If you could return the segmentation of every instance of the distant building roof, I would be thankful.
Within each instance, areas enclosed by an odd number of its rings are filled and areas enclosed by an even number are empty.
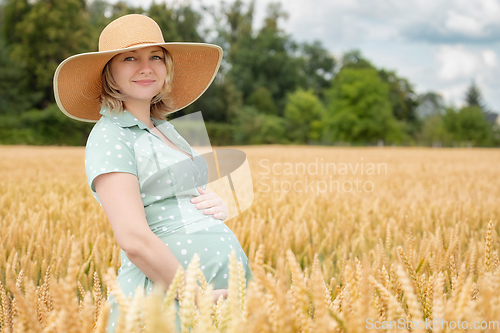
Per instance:
[[[492,125],[499,122],[499,114],[492,112],[488,112],[490,111],[486,112],[485,113],[485,117]]]

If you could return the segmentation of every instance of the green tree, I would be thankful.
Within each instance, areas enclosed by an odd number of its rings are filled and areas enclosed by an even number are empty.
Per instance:
[[[367,59],[363,57],[360,50],[355,49],[347,52],[343,54],[341,62],[342,66],[342,68],[375,68],[375,66]]]
[[[451,142],[450,134],[447,131],[443,119],[442,115],[438,114],[433,114],[426,117],[423,122],[422,130],[420,139],[424,144],[439,147],[445,146]]]
[[[2,0],[0,3],[0,13],[1,33],[3,38],[6,45],[11,45],[19,41],[18,31],[16,31],[16,26],[19,22],[29,11],[31,7],[26,0]]]
[[[122,16],[130,14],[143,14],[145,13],[144,9],[140,6],[137,7],[129,5],[127,2],[123,1],[118,1],[118,2],[111,4],[111,13],[109,16],[109,20],[110,22],[115,19]]]
[[[108,17],[112,11],[111,6],[106,0],[94,0],[88,3],[86,7],[86,11],[87,11],[91,28],[91,45],[88,46],[92,47],[88,50],[90,52],[98,50],[98,42],[100,34],[106,25],[111,22],[111,17]]]
[[[479,106],[466,106],[461,108],[458,112],[452,108],[448,108],[443,118],[444,125],[446,129],[450,134],[452,140],[461,145],[465,145],[465,143],[469,143],[474,146],[488,146],[492,145],[493,136],[493,132],[491,127],[487,120],[486,120],[482,111]]]
[[[148,15],[158,23],[162,30],[163,35],[166,42],[174,42],[178,41],[187,42],[203,42],[203,39],[198,32],[198,29],[200,25],[201,16],[198,12],[194,11],[189,2],[175,7],[166,3],[154,3],[153,1],[148,10]]]
[[[393,113],[396,119],[411,122],[415,122],[417,117],[415,110],[418,105],[418,98],[414,91],[414,89],[407,79],[399,77],[395,71],[382,69],[378,71],[383,81],[390,86],[389,97],[391,102]]]
[[[423,119],[429,116],[434,115],[443,115],[445,112],[445,106],[443,97],[439,94],[431,91],[421,94],[417,97],[418,101],[417,103],[418,105],[415,111],[418,118]]]
[[[53,145],[85,145],[88,135],[93,125],[92,123],[86,123],[74,120],[68,117],[61,112],[56,104],[50,104],[46,109],[42,110],[33,109],[22,113],[16,117],[10,116],[0,116],[0,143],[5,144]]]
[[[16,60],[25,68],[30,87],[43,93],[39,106],[44,106],[53,101],[52,80],[56,68],[61,61],[74,54],[86,51],[91,47],[91,31],[89,23],[88,14],[85,10],[85,3],[81,0],[40,0],[29,3],[23,0],[6,0],[3,27],[4,36],[11,51],[11,58]]]
[[[472,107],[479,107],[483,113],[483,115],[493,129],[495,125],[496,119],[498,118],[498,114],[491,111],[485,103],[479,88],[477,86],[473,80],[471,85],[468,89],[466,93],[465,100],[467,106]]]
[[[216,29],[222,41],[227,42],[226,46],[231,52],[231,49],[236,48],[240,39],[245,38],[252,35],[253,33],[252,27],[255,2],[254,0],[250,1],[246,6],[244,2],[240,0],[237,0],[229,4],[221,3],[221,12],[219,13],[212,8],[207,9],[213,17],[216,23],[217,28]]]
[[[414,89],[410,82],[406,79],[398,76],[395,71],[391,71],[382,69],[378,71],[378,72],[383,81],[389,86],[389,98],[393,115],[399,121],[406,122],[409,133],[412,137],[415,137],[422,125],[417,116],[416,109],[418,106],[418,96],[415,94]]]
[[[22,112],[29,109],[40,99],[41,95],[40,93],[33,92],[30,88],[26,71],[20,64],[11,60],[8,49],[2,39],[0,37],[0,115],[6,115],[17,116]]]
[[[479,107],[483,112],[487,111],[487,107],[483,101],[482,95],[479,88],[477,86],[473,80],[472,82],[467,91],[466,90],[465,101],[467,106],[472,107]]]
[[[330,101],[327,112],[323,135],[323,139],[330,142],[338,141],[360,143],[375,143],[381,140],[390,143],[398,143],[404,141],[404,125],[397,122],[392,113],[389,95],[389,86],[383,82],[375,69],[367,67],[357,68],[342,68],[334,79],[329,94]]]
[[[182,41],[181,37],[177,29],[176,19],[177,17],[175,11],[171,8],[167,7],[166,3],[152,3],[149,8],[148,15],[158,23],[162,31],[163,36],[165,41],[171,41],[173,42]]]
[[[231,3],[221,2],[219,10],[214,6],[202,6],[204,12],[211,16],[214,21],[213,30],[209,28],[205,31],[205,35],[212,35],[211,41],[213,43],[219,45],[224,49],[224,53],[220,71],[225,75],[229,72],[231,68],[232,56],[238,48],[238,42],[242,39],[247,38],[253,34],[252,26],[254,9],[254,0],[252,0],[246,4],[241,0],[237,0]],[[212,36],[215,31],[215,36]]]
[[[230,28],[220,29],[221,33],[220,37],[224,39],[223,45],[228,49],[227,60],[230,64],[227,75],[231,77],[236,86],[242,93],[245,100],[260,87],[268,88],[281,116],[284,108],[286,94],[305,84],[301,79],[300,70],[300,59],[293,54],[299,49],[297,44],[279,28],[279,20],[286,17],[279,4],[269,4],[264,26],[258,31],[254,32],[251,27],[251,22],[253,15],[253,2],[245,8],[242,2],[238,0],[228,7],[223,7],[224,19]]]
[[[32,131],[34,141],[29,143],[35,145],[85,145],[88,135],[92,128],[93,124],[79,121],[69,118],[61,112],[56,104],[52,104],[43,110],[32,110],[23,114],[21,118],[21,123]]]
[[[287,143],[286,136],[286,125],[285,120],[281,117],[273,115],[268,115],[260,113],[254,108],[249,106],[245,106],[237,111],[235,116],[232,120],[234,127],[234,144],[272,144]]]
[[[303,75],[307,87],[313,90],[314,94],[322,99],[324,98],[324,92],[330,88],[332,77],[333,79],[336,64],[336,60],[324,47],[320,41],[316,41],[312,43],[303,43],[300,48],[301,50],[301,55],[303,63],[302,67],[304,72]]]
[[[204,42],[204,40],[198,31],[202,17],[200,13],[196,12],[191,6],[189,2],[186,3],[177,8],[175,17],[176,27],[178,34],[180,35],[181,41],[190,42]]]
[[[259,87],[246,99],[246,104],[255,108],[260,112],[267,114],[273,115],[277,115],[277,109],[270,92],[266,87]]]
[[[235,117],[236,113],[243,105],[242,96],[241,92],[235,86],[230,77],[224,77],[220,72],[214,81],[200,99],[195,102],[186,108],[175,113],[175,117],[191,113],[191,112],[202,111],[204,121],[219,122],[228,124]]]
[[[307,90],[299,89],[288,96],[288,100],[285,108],[284,117],[287,122],[287,129],[286,133],[290,141],[300,144],[319,140],[321,136],[319,126],[326,112],[320,100],[314,94],[312,90]]]

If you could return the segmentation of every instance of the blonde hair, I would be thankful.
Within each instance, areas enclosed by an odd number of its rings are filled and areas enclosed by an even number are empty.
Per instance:
[[[152,98],[151,103],[150,113],[152,117],[157,119],[166,120],[167,115],[174,112],[175,108],[170,93],[172,89],[173,71],[173,61],[169,52],[163,48],[162,49],[164,57],[163,57],[166,67],[166,75],[164,84],[160,92]],[[101,105],[107,107],[111,111],[118,113],[122,113],[124,109],[124,105],[123,103],[125,96],[120,92],[116,83],[113,78],[111,71],[110,61],[105,65],[102,74]]]

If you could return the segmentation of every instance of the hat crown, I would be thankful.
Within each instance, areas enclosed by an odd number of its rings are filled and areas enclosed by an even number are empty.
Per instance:
[[[113,21],[105,27],[100,36],[99,41],[99,52],[122,49],[142,44],[146,44],[165,43],[163,37],[161,30],[157,23],[152,19],[144,15],[136,14],[129,14],[121,17]]]

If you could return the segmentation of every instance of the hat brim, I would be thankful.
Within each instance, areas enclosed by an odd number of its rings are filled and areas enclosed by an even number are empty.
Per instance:
[[[222,48],[216,45],[203,43],[173,43],[162,43],[142,44],[122,49],[99,52],[92,52],[79,54],[69,57],[58,66],[55,73],[53,83],[56,103],[64,114],[73,119],[85,122],[97,122],[101,116],[99,112],[101,107],[101,99],[102,71],[107,62],[116,55],[125,52],[151,46],[159,46],[164,48],[171,54],[173,61],[173,76],[171,96],[176,111],[184,108],[196,101],[208,88],[214,79],[222,61]]]

